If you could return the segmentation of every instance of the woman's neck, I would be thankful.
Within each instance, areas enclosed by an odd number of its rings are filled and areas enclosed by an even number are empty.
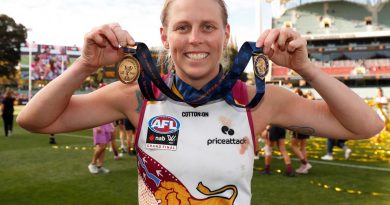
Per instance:
[[[206,76],[201,76],[203,77],[196,78],[186,75],[186,74],[179,71],[176,71],[176,75],[184,82],[194,88],[198,90],[199,90],[203,87],[209,82],[217,76],[219,72],[219,69],[216,69],[216,70],[210,73]]]

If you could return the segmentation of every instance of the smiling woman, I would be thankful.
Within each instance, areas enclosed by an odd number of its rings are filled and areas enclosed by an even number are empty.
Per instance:
[[[136,55],[142,64],[146,66],[144,52],[145,44],[136,44],[131,34],[116,23],[99,26],[86,34],[82,54],[65,73],[48,84],[33,98],[19,115],[17,121],[21,126],[33,132],[50,133],[66,132],[98,126],[119,119],[128,118],[137,129],[135,144],[138,162],[139,204],[231,204],[249,205],[251,201],[251,183],[253,172],[253,161],[256,142],[254,136],[270,124],[286,127],[298,132],[310,130],[312,135],[336,138],[358,139],[371,137],[383,128],[383,122],[361,99],[343,84],[326,74],[308,59],[306,40],[291,29],[274,29],[266,31],[260,35],[255,43],[243,44],[256,52],[255,56],[267,54],[268,58],[279,65],[293,69],[312,85],[325,101],[306,100],[281,87],[261,84],[255,87],[233,79],[232,72],[224,74],[219,64],[223,50],[230,38],[230,26],[227,20],[226,6],[223,0],[166,0],[161,16],[160,36],[164,46],[172,56],[173,66],[170,73],[165,76],[154,75],[154,80],[159,79],[152,87],[143,74],[137,83],[124,84],[116,82],[85,95],[72,95],[85,78],[102,66],[116,63],[127,55],[118,46],[137,46]],[[252,54],[244,49],[242,57],[236,60],[237,64],[248,62]],[[140,89],[149,90],[152,94],[160,97],[155,100],[146,95],[140,102]],[[163,94],[167,89],[175,93],[175,97],[169,98]],[[260,101],[250,106],[245,106],[252,97]],[[196,99],[195,103],[189,99]]]
[[[161,17],[163,27],[160,29],[162,42],[165,48],[170,50],[170,54],[177,68],[175,73],[185,82],[189,83],[194,87],[199,89],[216,76],[219,71],[219,61],[222,55],[222,51],[227,45],[230,34],[230,27],[227,23],[227,11],[222,1],[217,1],[213,4],[201,4],[199,3],[191,4],[181,1],[171,3],[175,1],[166,1]],[[171,10],[175,10],[175,15],[168,15]]]

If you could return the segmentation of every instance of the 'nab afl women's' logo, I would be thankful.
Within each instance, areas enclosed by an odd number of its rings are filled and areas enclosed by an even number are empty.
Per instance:
[[[174,133],[179,130],[180,126],[180,122],[176,119],[170,116],[162,115],[158,116],[156,116],[150,119],[148,125],[149,123],[149,128],[154,132],[161,134],[169,134]]]
[[[265,77],[268,72],[269,66],[268,58],[263,54],[258,54],[260,55],[256,55],[253,64],[254,62],[254,69],[255,75],[261,79],[262,80],[264,80]]]

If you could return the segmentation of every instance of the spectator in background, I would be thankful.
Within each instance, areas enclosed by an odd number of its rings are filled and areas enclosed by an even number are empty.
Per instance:
[[[112,131],[113,133],[114,128],[112,124],[113,123],[109,123],[93,128],[93,135],[94,143],[95,147],[91,163],[88,166],[89,172],[92,174],[104,173],[108,173],[111,171],[110,170],[104,167],[103,167],[105,155],[105,151],[107,146],[111,141]]]
[[[9,88],[7,88],[5,92],[5,97],[3,98],[1,108],[2,112],[3,124],[5,135],[7,137],[12,135],[13,127],[13,123],[14,105],[15,99],[13,96],[13,90]]]
[[[51,58],[53,59],[50,59],[48,64],[46,64],[45,70],[42,79],[45,80],[51,80],[58,76],[60,71],[59,70],[58,66],[57,68],[56,58]]]
[[[387,125],[389,123],[388,112],[388,100],[386,96],[384,96],[383,91],[381,87],[378,87],[377,90],[377,95],[374,99],[373,101],[373,105],[377,107],[376,111],[380,118],[384,121],[386,126],[385,126],[383,130],[387,129],[385,128],[389,129],[389,127]],[[376,138],[374,138],[376,142],[380,142],[381,141],[380,137],[380,133],[379,133],[374,136]]]
[[[131,122],[128,119],[124,119],[124,124],[126,132],[127,140],[127,150],[128,154],[132,154],[131,153],[135,154],[134,143],[135,128]]]
[[[291,160],[288,153],[286,149],[285,142],[286,131],[284,128],[273,126],[267,126],[266,130],[264,131],[263,131],[262,135],[265,139],[265,145],[264,149],[265,155],[265,168],[262,172],[262,174],[271,174],[270,165],[271,167],[272,155],[272,149],[276,144],[278,147],[279,151],[280,151],[284,161],[286,167],[285,170],[285,175],[288,176],[294,176],[294,172],[291,164]]]
[[[292,139],[291,143],[292,145],[292,149],[295,154],[299,159],[301,163],[300,167],[294,171],[300,174],[307,174],[308,172],[312,167],[312,166],[308,161],[306,149],[307,141],[310,137],[310,135],[308,135],[300,133],[293,131],[292,134]],[[298,88],[294,89],[294,93],[300,95],[298,96],[305,97],[302,91]]]
[[[38,64],[38,69],[40,74],[40,78],[41,80],[45,79],[44,77],[44,73],[45,73],[47,69],[47,65],[51,64],[50,63],[51,58],[52,60],[51,50],[49,46],[47,46],[43,52],[38,56],[39,58]]]
[[[39,65],[39,61],[40,59],[38,55],[37,54],[34,58],[34,60],[32,64],[31,63],[32,74],[32,76],[33,74],[32,79],[37,80],[39,80],[41,78],[41,74]]]
[[[109,173],[111,171],[110,170],[104,167],[103,167],[105,155],[105,151],[108,144],[110,144],[112,136],[114,131],[114,127],[113,123],[107,123],[109,124],[104,124],[100,126],[93,128],[93,138],[95,147],[91,163],[88,165],[88,169],[91,174],[105,173]],[[99,89],[107,85],[104,83],[100,83],[99,85]]]
[[[54,134],[50,134],[49,140],[49,144],[53,144],[51,145],[58,144],[56,142],[55,135]]]
[[[66,53],[66,49],[65,47],[61,47],[59,55],[56,55],[56,66],[60,71],[59,75],[60,74],[67,69],[71,62],[70,63],[70,58]]]
[[[321,157],[322,160],[326,160],[331,161],[334,159],[333,156],[333,147],[336,146],[344,150],[344,155],[345,159],[349,159],[350,155],[352,151],[351,149],[347,147],[345,143],[348,140],[334,139],[329,139],[328,137],[327,142],[327,154]]]
[[[126,153],[127,147],[126,149],[126,144],[125,140],[126,142],[125,134],[126,136],[124,124],[124,119],[119,119],[121,120],[116,120],[114,123],[114,125],[116,129],[119,134],[120,142],[120,149],[119,149],[121,153],[122,155],[122,153]]]
[[[111,144],[110,151],[113,151],[114,155],[114,159],[117,160],[121,159],[123,156],[123,154],[118,152],[118,150],[116,142],[116,138],[117,134],[116,130],[117,124],[118,121],[116,121],[113,123],[114,127],[111,133]]]
[[[378,107],[377,112],[379,116],[380,116],[382,120],[387,121],[388,111],[388,101],[387,97],[384,96],[383,91],[381,87],[377,88],[377,95],[374,102]]]

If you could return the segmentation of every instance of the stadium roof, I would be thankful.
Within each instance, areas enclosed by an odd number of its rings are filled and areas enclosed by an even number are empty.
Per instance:
[[[285,4],[285,9],[289,9],[300,6],[306,4],[314,3],[319,2],[323,2],[340,1],[338,0],[287,0],[289,1],[284,0]],[[358,4],[365,5],[374,5],[387,2],[390,0],[344,0],[346,1]],[[281,2],[283,2],[282,0]]]

